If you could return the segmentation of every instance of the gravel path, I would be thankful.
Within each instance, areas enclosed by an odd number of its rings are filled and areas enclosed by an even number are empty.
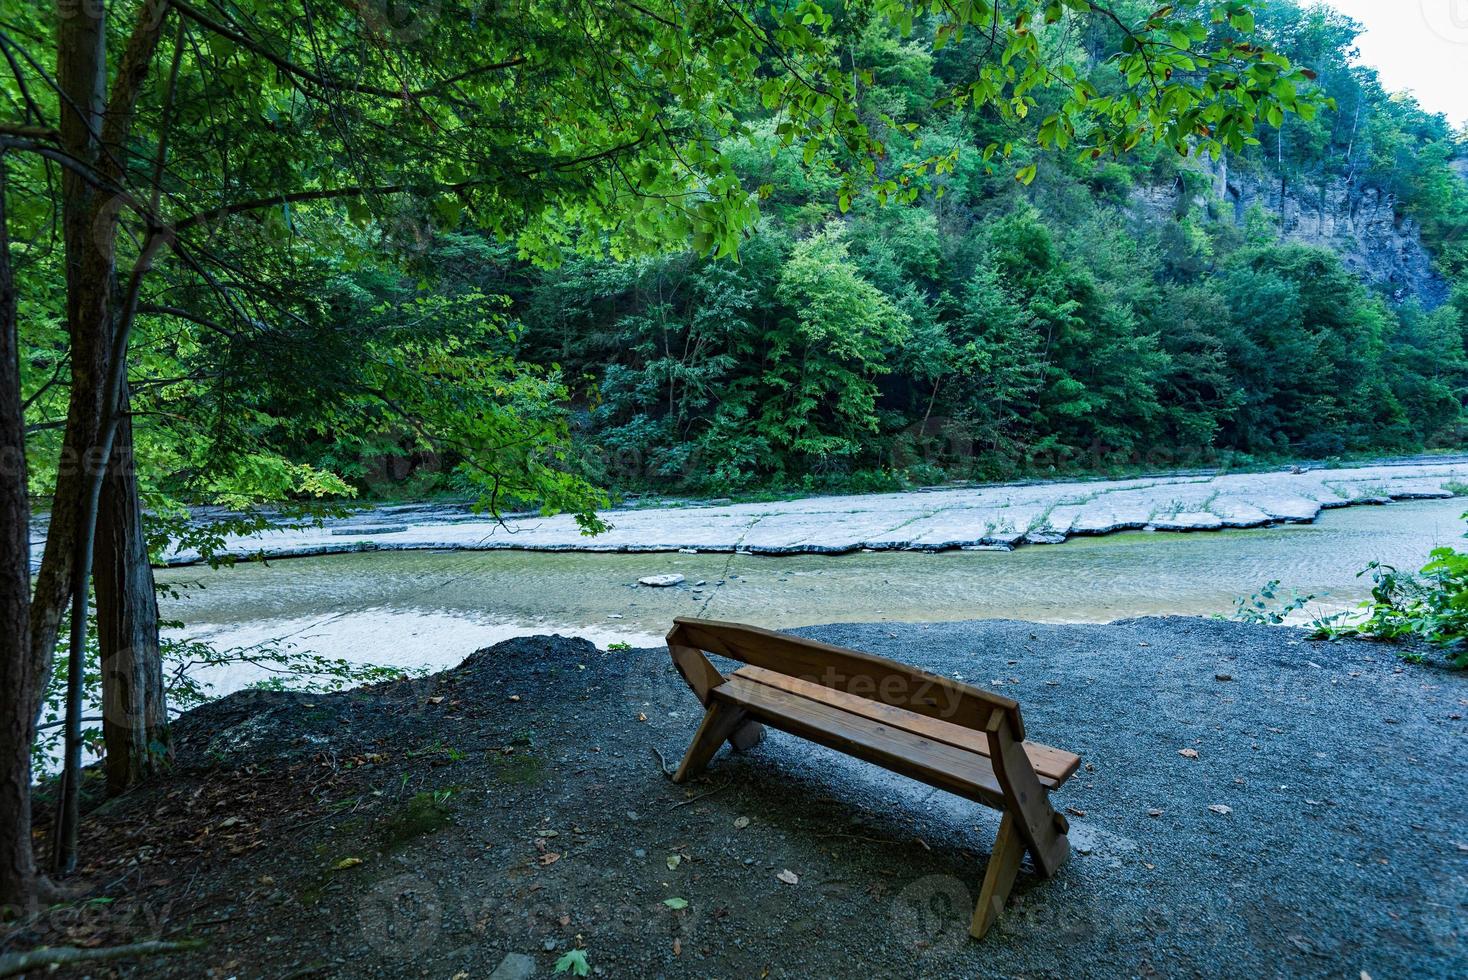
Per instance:
[[[1463,762],[1468,676],[1400,662],[1389,646],[1309,643],[1299,631],[1195,619],[1145,619],[1100,626],[1046,626],[1015,622],[843,625],[797,631],[956,675],[1019,699],[1032,738],[1079,752],[1087,764],[1055,798],[1071,815],[1074,859],[1050,882],[1023,870],[1010,906],[986,941],[970,942],[964,930],[999,819],[995,813],[776,732],[748,755],[720,754],[704,778],[685,788],[665,780],[652,749],[675,763],[697,724],[697,703],[668,667],[666,650],[598,651],[585,641],[543,637],[508,640],[435,677],[332,696],[241,693],[197,711],[179,727],[180,767],[174,779],[116,803],[86,830],[92,881],[127,893],[104,914],[161,935],[205,938],[205,950],[129,969],[137,976],[487,976],[510,955],[542,977],[578,942],[599,977],[1048,977],[1179,976],[1468,976],[1468,771]]]
[[[1468,459],[1304,471],[977,487],[892,494],[808,498],[783,502],[649,507],[611,511],[604,515],[614,529],[596,537],[584,537],[570,516],[509,518],[503,526],[459,508],[425,505],[384,506],[318,527],[273,531],[261,537],[232,539],[227,549],[235,554],[280,557],[382,549],[597,551],[651,552],[689,550],[766,554],[841,553],[862,549],[932,551],[960,548],[1008,549],[1023,544],[1059,543],[1069,537],[1138,529],[1191,531],[1313,521],[1323,509],[1349,505],[1452,496],[1451,489],[1468,483]],[[171,556],[170,564],[188,564],[198,557],[186,550]]]

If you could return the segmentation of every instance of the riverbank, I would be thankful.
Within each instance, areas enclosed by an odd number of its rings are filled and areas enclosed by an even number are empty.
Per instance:
[[[643,507],[602,514],[613,529],[596,537],[583,536],[571,516],[515,516],[499,522],[455,508],[430,505],[400,505],[372,508],[313,527],[276,529],[259,536],[227,538],[225,552],[242,557],[277,558],[377,550],[655,552],[688,551],[772,555],[845,553],[860,550],[929,552],[966,549],[1002,550],[1130,530],[1196,531],[1245,528],[1314,521],[1323,510],[1353,505],[1448,497],[1468,485],[1468,459],[1290,472],[1180,476],[1128,480],[971,487],[906,493],[810,498],[763,503]],[[198,554],[183,549],[167,556],[168,565],[196,563]]]
[[[118,968],[121,976],[435,976],[485,976],[509,956],[541,975],[577,946],[600,976],[898,976],[1127,975],[1456,976],[1468,971],[1468,819],[1458,804],[1468,787],[1460,759],[1468,678],[1428,667],[1403,667],[1390,647],[1361,643],[1311,644],[1300,631],[1203,620],[1145,619],[1093,627],[1013,622],[839,625],[798,631],[964,678],[1018,699],[1033,738],[1081,753],[1086,766],[1055,798],[1070,817],[1074,859],[1048,883],[1023,870],[1008,910],[982,945],[963,932],[997,825],[997,814],[777,733],[747,756],[720,755],[705,778],[684,788],[665,780],[653,749],[675,760],[697,727],[698,706],[659,648],[604,652],[583,641],[533,636],[505,642],[431,678],[332,695],[245,692],[201,708],[179,723],[177,773],[109,805],[85,823],[86,882],[97,901],[53,913],[30,936],[48,942],[202,939],[201,950]]]

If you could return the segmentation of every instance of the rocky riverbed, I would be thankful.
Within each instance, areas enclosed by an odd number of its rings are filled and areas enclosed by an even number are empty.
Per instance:
[[[609,511],[603,515],[613,529],[594,538],[583,535],[571,516],[515,516],[499,522],[461,507],[419,504],[376,507],[314,527],[278,529],[257,537],[229,539],[226,550],[241,556],[283,557],[377,550],[500,550],[615,552],[707,551],[775,555],[883,550],[1010,549],[1020,545],[1059,543],[1071,537],[1129,530],[1201,531],[1314,521],[1323,509],[1450,496],[1468,484],[1468,459],[1456,458],[1342,468],[1243,474],[1193,475],[1102,481],[983,486],[876,495],[818,497],[775,502],[692,504],[675,502]],[[170,556],[169,564],[190,564],[199,556],[183,549]]]

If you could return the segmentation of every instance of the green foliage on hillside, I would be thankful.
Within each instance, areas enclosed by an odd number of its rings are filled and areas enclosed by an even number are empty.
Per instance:
[[[896,173],[932,151],[952,154],[952,168],[919,203],[906,209],[840,196],[837,180],[806,171],[773,132],[729,151],[745,184],[764,188],[763,218],[734,265],[681,253],[620,263],[580,258],[548,273],[510,267],[495,273],[525,326],[522,357],[562,367],[585,407],[576,430],[590,477],[613,487],[715,492],[760,486],[897,486],[910,481],[1193,465],[1459,446],[1468,376],[1465,336],[1468,187],[1449,167],[1460,146],[1444,121],[1383,90],[1372,71],[1349,63],[1355,30],[1339,14],[1276,3],[1259,25],[1265,41],[1314,71],[1326,109],[1261,127],[1258,144],[1199,165],[1164,147],[1142,147],[1125,159],[1039,151],[1035,175],[985,164],[989,146],[1019,142],[1045,112],[1044,100],[1022,120],[931,105],[933,92],[966,82],[983,41],[971,38],[935,51],[879,25],[855,33],[851,57],[869,77],[860,98],[871,119],[900,113],[916,122],[920,150],[893,149],[883,165]],[[1353,207],[1380,195],[1420,230],[1450,302],[1366,283],[1328,249],[1283,238],[1275,209],[1282,181],[1291,203],[1332,191]],[[1213,192],[1218,174],[1258,190],[1259,204],[1240,213]],[[1078,62],[1104,57],[1121,36],[1091,31],[1074,55]],[[1307,227],[1320,216],[1298,212],[1292,220]]]

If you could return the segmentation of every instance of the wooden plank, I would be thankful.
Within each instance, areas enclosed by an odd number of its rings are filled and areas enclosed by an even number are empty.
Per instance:
[[[991,752],[987,732],[977,731],[809,682],[760,667],[744,666],[730,676],[743,677],[805,697],[826,702],[854,713],[917,733],[931,739],[986,756]],[[1049,789],[1059,788],[1080,766],[1080,756],[1038,743],[1025,742],[1023,746],[1042,784]]]
[[[1016,826],[1039,870],[1047,878],[1055,874],[1069,857],[1069,847],[1063,821],[1051,806],[1047,792],[1041,784],[1026,754],[1010,729],[1004,715],[996,713],[988,732],[991,744],[990,758],[1005,799],[1004,809],[1016,817]]]
[[[976,939],[982,939],[1002,911],[1016,878],[1026,846],[1015,826],[1015,816],[1005,811],[981,888],[981,892],[972,917],[969,932]]]
[[[751,716],[771,726],[1000,810],[1005,806],[1004,795],[988,759],[983,756],[848,712],[838,707],[805,698],[743,678],[734,677],[712,692],[715,703],[722,701],[742,708]]]
[[[1008,715],[1011,727],[1023,739],[1023,725],[1016,701],[878,656],[743,625],[680,617],[675,620],[679,642],[755,666],[771,670],[981,732],[997,708]]]
[[[674,665],[702,703],[707,707],[710,692],[725,681],[724,677],[710,662],[700,649],[684,640],[681,635],[681,628],[676,625],[668,634],[666,640]]]

